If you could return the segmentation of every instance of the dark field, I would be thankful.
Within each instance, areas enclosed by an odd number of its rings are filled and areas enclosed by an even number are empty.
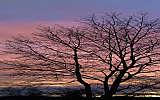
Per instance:
[[[5,97],[0,97],[0,100],[88,100],[86,98],[80,97],[70,97],[72,96],[68,97],[53,97],[39,96],[7,96]],[[158,97],[115,97],[106,99],[107,100],[160,100],[160,98]],[[97,98],[93,98],[93,99],[90,100],[103,100],[105,99]]]

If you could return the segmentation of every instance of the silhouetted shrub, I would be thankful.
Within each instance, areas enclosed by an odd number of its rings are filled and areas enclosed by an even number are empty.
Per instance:
[[[78,99],[78,100],[82,98],[83,92],[80,90],[71,90],[69,91],[62,91],[65,92],[61,95],[63,99],[64,98],[73,99],[74,98]]]
[[[8,88],[3,88],[1,91],[4,97],[5,96],[39,96],[43,94],[41,90],[35,87],[24,87],[18,88],[6,87]]]
[[[28,87],[30,88],[26,88],[26,91],[25,95],[28,96],[39,96],[43,94],[42,91],[35,87]]]
[[[4,96],[20,96],[21,94],[21,90],[22,89],[18,88],[6,87],[8,88],[4,88],[0,91],[2,92]]]

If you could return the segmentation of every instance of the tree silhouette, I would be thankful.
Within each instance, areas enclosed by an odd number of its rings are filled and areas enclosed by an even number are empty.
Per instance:
[[[15,66],[13,70],[20,70],[19,72],[14,74],[15,76],[20,75],[39,76],[44,76],[42,77],[50,76],[47,78],[55,78],[55,79],[63,77],[66,78],[75,78],[76,75],[76,77],[78,82],[85,86],[86,94],[87,98],[91,98],[92,95],[90,85],[82,79],[82,76],[80,70],[80,66],[77,53],[81,43],[83,42],[82,40],[82,36],[81,36],[84,32],[79,30],[76,28],[65,28],[61,26],[57,25],[55,25],[55,27],[51,29],[50,27],[39,27],[39,29],[41,33],[32,33],[33,37],[27,39],[26,37],[22,36],[14,37],[13,40],[7,40],[5,43],[6,49],[5,53],[8,54],[15,55],[16,57],[14,60],[10,61],[2,61],[2,63],[4,63],[8,65]]]
[[[88,27],[87,28],[89,32],[86,36],[85,35],[86,39],[91,41],[88,45],[92,45],[92,46],[97,49],[87,50],[85,51],[92,54],[101,62],[102,62],[102,65],[100,64],[97,66],[105,66],[100,70],[104,75],[103,79],[104,78],[103,82],[104,86],[105,97],[110,97],[118,91],[125,89],[131,88],[133,86],[137,85],[141,86],[137,89],[139,90],[152,86],[159,83],[155,76],[151,75],[151,73],[157,72],[159,71],[158,66],[159,68],[160,58],[160,37],[159,33],[160,29],[160,24],[159,19],[150,19],[144,14],[139,15],[141,16],[131,16],[127,18],[124,18],[116,13],[114,13],[110,15],[107,15],[101,18],[97,18],[96,16],[92,16],[89,18],[84,20]],[[123,84],[123,83],[128,86],[126,87],[120,88],[120,85]]]
[[[96,82],[104,84],[104,97],[111,97],[119,91],[124,91],[125,89],[129,89],[135,91],[140,90],[144,88],[152,88],[150,87],[156,85],[160,82],[154,74],[158,75],[159,69],[158,69],[160,61],[160,24],[159,19],[152,18],[148,18],[144,13],[139,16],[134,16],[124,17],[116,13],[111,14],[107,14],[103,17],[93,16],[84,19],[80,27],[70,27],[70,28],[57,25],[56,24],[53,28],[49,27],[43,26],[39,28],[40,32],[34,33],[29,38],[22,36],[12,37],[14,39],[8,40],[4,43],[5,49],[3,53],[11,55],[15,59],[7,60],[2,60],[1,63],[11,65],[11,69],[19,71],[14,75],[27,75],[31,76],[35,75],[53,78],[58,78],[75,79],[85,87],[86,94],[87,98],[92,98],[91,83]]]

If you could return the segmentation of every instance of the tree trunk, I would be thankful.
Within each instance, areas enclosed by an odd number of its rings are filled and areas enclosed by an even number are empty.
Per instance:
[[[116,93],[119,86],[121,82],[122,78],[124,75],[126,71],[126,69],[120,72],[120,73],[113,83],[111,87],[109,92],[109,96],[114,96],[112,95]]]
[[[92,94],[91,87],[89,84],[84,85],[85,87],[85,91],[87,99],[91,99],[92,98]]]
[[[105,100],[110,100],[113,96],[113,94],[115,94],[118,88],[119,84],[118,82],[116,85],[112,85],[110,89],[109,88],[108,83],[105,83],[104,86],[104,92],[105,92],[103,96],[101,97]]]
[[[81,83],[85,88],[86,97],[87,99],[91,99],[92,97],[92,93],[90,84],[89,84],[83,80],[81,75],[79,67],[80,67],[78,60],[77,51],[78,50],[74,49],[74,54],[75,68],[76,66],[75,71],[77,79],[77,81]]]
[[[105,96],[109,91],[108,78],[109,77],[105,77],[105,80],[103,84],[104,84],[104,91],[105,95],[104,93]]]
[[[113,96],[110,94],[108,82],[108,77],[105,77],[105,80],[103,84],[104,86],[104,95],[101,97],[105,100],[107,100],[108,98],[108,100]]]
[[[108,98],[112,98],[114,96],[112,95],[116,93],[119,86],[122,78],[124,75],[126,71],[127,70],[124,70],[120,72],[120,73],[113,83],[109,89],[108,80],[108,79],[106,76],[104,83],[104,90],[105,94],[104,94],[103,98],[107,100]]]

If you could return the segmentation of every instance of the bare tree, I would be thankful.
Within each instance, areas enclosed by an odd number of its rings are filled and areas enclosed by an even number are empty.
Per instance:
[[[150,19],[144,14],[139,15],[141,16],[130,16],[126,18],[125,16],[125,18],[115,13],[112,14],[107,14],[104,16],[100,18],[93,16],[87,19],[85,19],[85,24],[87,24],[88,34],[85,35],[86,40],[90,41],[88,45],[87,43],[87,47],[91,46],[95,49],[88,49],[90,50],[83,49],[83,51],[89,53],[93,56],[99,60],[96,62],[102,62],[97,67],[103,66],[101,70],[100,70],[104,75],[103,79],[104,78],[103,82],[104,86],[105,97],[110,97],[118,91],[125,89],[132,88],[133,85],[134,89],[136,84],[140,87],[134,90],[138,91],[144,88],[150,87],[159,83],[159,80],[156,80],[156,76],[152,74],[156,73],[158,77],[159,70],[160,56],[160,20],[158,19]],[[124,85],[127,87],[120,87]]]
[[[13,69],[17,72],[13,74],[16,76],[39,76],[44,78],[45,77],[53,79],[53,78],[57,79],[62,78],[68,79],[75,79],[71,81],[71,82],[75,80],[76,76],[77,81],[86,87],[85,88],[87,98],[91,98],[92,94],[90,84],[83,80],[82,77],[80,70],[81,65],[79,64],[78,57],[78,49],[83,41],[83,39],[81,35],[85,33],[84,32],[79,30],[76,28],[65,28],[61,26],[57,25],[56,24],[54,28],[53,28],[42,26],[39,27],[40,33],[34,33],[32,34],[33,38],[27,38],[23,36],[13,37],[13,40],[7,40],[5,43],[6,51],[5,49],[5,54],[10,54],[13,58],[14,56],[14,60],[8,61],[2,61],[2,63],[12,66],[8,69]],[[14,66],[16,67],[11,67]]]
[[[144,88],[150,87],[159,83],[159,81],[154,74],[158,75],[159,71],[160,55],[160,20],[155,18],[151,19],[147,18],[147,16],[143,14],[139,16],[135,16],[123,17],[115,13],[112,14],[106,14],[105,16],[101,17],[92,16],[84,20],[82,26],[77,28],[77,27],[68,28],[60,26],[50,27],[43,27],[39,28],[40,32],[38,33],[33,33],[31,37],[27,39],[27,38],[23,36],[15,37],[11,40],[7,40],[5,43],[5,48],[4,53],[12,55],[15,59],[0,61],[3,63],[8,65],[15,66],[14,69],[18,71],[18,75],[34,75],[54,78],[58,78],[75,79],[85,87],[86,95],[88,98],[92,98],[90,83],[97,82],[101,82],[104,86],[104,97],[111,97],[119,91],[123,91],[125,89],[129,89],[129,87],[131,91],[133,86],[135,92]],[[138,88],[135,89],[136,84]]]

